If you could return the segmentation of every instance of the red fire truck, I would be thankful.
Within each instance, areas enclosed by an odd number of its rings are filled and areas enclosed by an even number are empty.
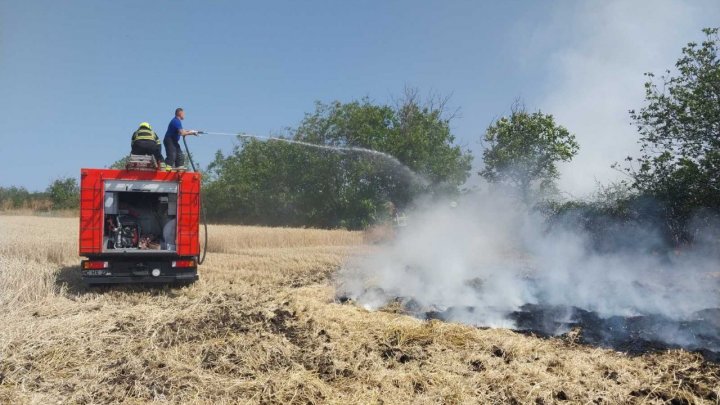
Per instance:
[[[169,172],[154,170],[140,170],[129,168],[125,170],[97,169],[81,169],[81,185],[79,254],[87,259],[81,263],[82,279],[88,285],[119,283],[191,283],[198,279],[197,264],[200,249],[199,238],[200,188],[201,176],[195,172]]]

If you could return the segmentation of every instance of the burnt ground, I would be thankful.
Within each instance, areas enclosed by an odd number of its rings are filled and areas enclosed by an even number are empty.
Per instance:
[[[708,361],[720,363],[720,308],[706,309],[695,313],[687,320],[675,320],[660,315],[614,316],[603,318],[598,313],[575,307],[527,304],[506,316],[515,323],[514,331],[544,337],[562,336],[571,338],[573,342],[612,349],[632,355],[637,355],[673,349],[683,349],[700,354]],[[442,311],[418,312],[412,301],[403,301],[406,311],[422,318],[449,321],[463,318],[464,314],[471,314],[476,310],[471,307],[451,307]]]

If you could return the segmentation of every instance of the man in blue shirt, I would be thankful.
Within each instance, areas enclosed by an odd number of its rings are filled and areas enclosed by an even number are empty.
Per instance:
[[[177,108],[175,111],[175,116],[170,122],[164,137],[163,143],[165,147],[167,156],[166,161],[167,166],[177,170],[185,170],[184,163],[184,156],[181,148],[179,142],[181,136],[193,135],[197,135],[199,131],[193,130],[186,130],[181,126],[185,116],[183,108]]]

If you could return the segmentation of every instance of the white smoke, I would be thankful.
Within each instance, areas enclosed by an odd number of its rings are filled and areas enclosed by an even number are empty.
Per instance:
[[[658,315],[676,320],[693,319],[697,311],[720,307],[720,289],[716,271],[718,262],[688,250],[671,254],[659,249],[659,237],[650,229],[617,228],[617,239],[633,249],[618,249],[603,253],[594,248],[590,236],[575,225],[558,223],[551,227],[542,215],[531,211],[501,193],[488,193],[463,197],[456,209],[445,203],[427,207],[410,214],[409,225],[398,233],[396,240],[366,256],[347,264],[338,275],[338,292],[371,310],[379,308],[396,298],[408,300],[424,311],[444,311],[448,319],[483,326],[516,327],[510,315],[526,304],[573,307],[595,312],[601,317],[645,315]]]
[[[624,1],[611,0],[591,2],[563,2],[558,4],[551,14],[553,18],[536,31],[523,52],[527,57],[543,64],[546,71],[547,90],[544,96],[532,101],[545,112],[553,114],[558,122],[575,134],[580,145],[580,152],[572,162],[561,165],[560,189],[579,196],[591,193],[598,182],[607,183],[620,178],[621,174],[610,167],[614,162],[622,162],[626,156],[638,156],[637,133],[630,120],[628,110],[642,108],[644,96],[643,84],[646,80],[642,73],[651,72],[659,75],[672,68],[681,54],[681,48],[690,41],[703,39],[702,28],[716,26],[720,15],[720,3],[716,0],[686,2],[668,0]]]

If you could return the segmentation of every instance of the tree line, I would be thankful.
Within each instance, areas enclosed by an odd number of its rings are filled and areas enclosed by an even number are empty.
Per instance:
[[[0,187],[0,210],[7,210],[28,209],[36,211],[45,211],[55,209],[76,209],[79,205],[79,187],[76,178],[66,177],[56,179],[43,192],[31,192],[23,187]]]
[[[434,97],[422,103],[416,91],[409,90],[395,105],[376,104],[367,99],[349,102],[317,103],[314,112],[306,115],[298,127],[290,130],[286,136],[289,140],[326,146],[315,148],[279,141],[265,141],[243,138],[229,155],[218,153],[206,172],[205,200],[210,218],[232,222],[298,226],[362,228],[387,216],[394,210],[408,206],[420,194],[456,193],[470,175],[472,155],[455,144],[450,127],[452,116],[445,111],[445,100]]]
[[[456,115],[447,109],[447,99],[436,97],[421,98],[417,90],[408,90],[393,103],[378,103],[366,98],[348,102],[316,103],[314,111],[305,115],[298,126],[278,136],[292,141],[324,146],[318,149],[279,141],[264,141],[241,137],[230,153],[218,152],[204,171],[204,203],[211,221],[248,224],[360,229],[410,207],[420,197],[430,198],[469,192],[464,185],[472,173],[473,154],[456,144],[451,125]],[[587,226],[599,216],[627,219],[660,221],[676,243],[692,237],[688,224],[700,214],[716,218],[720,212],[720,69],[718,28],[707,28],[703,42],[685,45],[674,68],[658,77],[647,72],[644,104],[628,113],[636,128],[641,153],[613,166],[627,174],[626,179],[600,188],[594,199],[582,201],[562,201],[555,184],[558,177],[557,162],[570,161],[581,147],[572,133],[544,111],[528,111],[517,102],[508,113],[490,124],[481,139],[484,145],[480,175],[488,184],[501,186],[556,216],[569,212],[581,212]],[[30,200],[48,198],[55,207],[77,206],[77,182],[60,178],[43,193],[23,193],[21,189],[0,189],[0,205],[16,207]],[[360,149],[379,151],[394,158]]]

